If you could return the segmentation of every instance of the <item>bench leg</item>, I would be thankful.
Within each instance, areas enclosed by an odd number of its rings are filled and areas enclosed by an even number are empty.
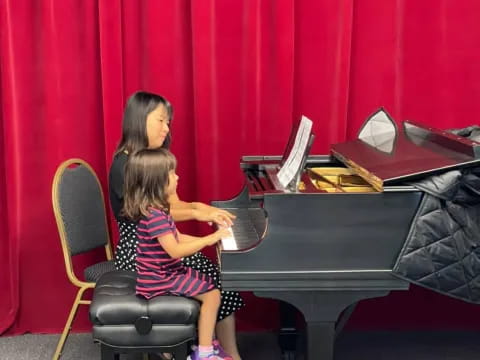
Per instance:
[[[115,353],[114,349],[110,347],[103,344],[101,346],[101,360],[120,360],[120,355],[117,353]]]
[[[185,360],[187,359],[188,351],[189,348],[188,343],[186,343],[176,348],[174,352],[175,360]]]

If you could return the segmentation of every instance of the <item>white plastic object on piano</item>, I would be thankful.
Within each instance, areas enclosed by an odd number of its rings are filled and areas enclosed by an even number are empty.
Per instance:
[[[230,235],[230,236],[222,238],[221,241],[222,246],[223,250],[238,250],[238,247],[234,237],[233,232],[231,227],[230,227],[226,229],[229,231]]]

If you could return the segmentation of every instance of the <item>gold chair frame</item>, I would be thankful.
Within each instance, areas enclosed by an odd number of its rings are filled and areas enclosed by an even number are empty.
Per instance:
[[[63,162],[57,169],[54,178],[52,188],[52,201],[54,213],[60,237],[66,271],[68,278],[73,285],[79,288],[69,315],[58,343],[53,358],[55,360],[60,358],[67,337],[71,329],[71,326],[80,305],[90,305],[91,300],[83,299],[83,295],[86,290],[94,288],[96,284],[93,282],[80,281],[74,272],[71,252],[67,240],[67,236],[64,223],[62,217],[58,195],[58,186],[62,176],[66,169],[72,165],[78,165],[85,166],[92,174],[96,180],[100,190],[104,212],[104,220],[107,228],[107,221],[104,196],[102,188],[96,173],[88,163],[81,159],[75,158]],[[108,230],[106,235],[107,243],[105,247],[106,256],[107,260],[112,260],[113,256]]]

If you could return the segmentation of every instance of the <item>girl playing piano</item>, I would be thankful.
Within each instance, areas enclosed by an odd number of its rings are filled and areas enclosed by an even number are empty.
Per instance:
[[[168,198],[176,192],[178,177],[175,172],[177,161],[167,149],[145,149],[130,155],[126,165],[123,215],[129,219],[138,223],[137,230],[138,243],[136,260],[137,276],[136,292],[147,299],[166,294],[195,298],[201,302],[200,314],[198,323],[199,345],[190,359],[195,360],[221,360],[232,357],[215,355],[212,342],[217,315],[220,304],[220,291],[216,289],[214,281],[205,274],[183,265],[181,258],[192,255],[207,246],[212,245],[229,234],[225,227],[205,237],[197,237],[181,234],[177,229],[169,213],[170,206]]]

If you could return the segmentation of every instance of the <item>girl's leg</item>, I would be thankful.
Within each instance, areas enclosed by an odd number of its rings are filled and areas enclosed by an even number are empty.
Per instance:
[[[241,359],[237,345],[236,337],[235,318],[233,312],[232,314],[223,319],[217,323],[215,330],[217,338],[224,349],[226,353],[232,356],[234,360],[241,360]]]
[[[201,301],[200,313],[198,322],[199,342],[199,346],[211,346],[216,322],[218,309],[220,305],[220,291],[217,289],[215,289],[206,293],[195,296],[194,298]]]
[[[235,360],[241,360],[236,342],[236,333],[234,312],[238,310],[244,306],[244,302],[239,293],[231,291],[221,291],[221,304],[218,312],[217,325],[215,329],[216,336],[224,349],[226,353],[230,354]],[[189,267],[208,275],[215,281],[217,287],[221,289],[221,281],[220,272],[218,266],[202,253],[197,253],[194,255],[183,259],[184,264]]]

